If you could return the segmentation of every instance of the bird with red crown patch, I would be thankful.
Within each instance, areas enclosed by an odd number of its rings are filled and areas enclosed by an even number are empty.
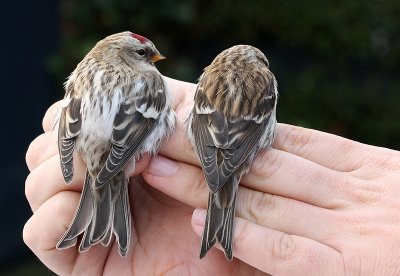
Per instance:
[[[148,38],[129,32],[123,32],[109,36],[98,42],[77,66],[68,79],[65,85],[66,92],[59,115],[58,145],[62,172],[65,182],[70,183],[73,177],[73,159],[75,153],[85,162],[87,169],[80,201],[73,220],[64,235],[57,244],[58,249],[70,248],[76,244],[79,236],[83,233],[78,252],[84,252],[97,243],[108,246],[115,235],[120,255],[125,256],[129,250],[131,235],[131,217],[128,187],[129,179],[127,173],[132,170],[136,161],[145,153],[156,154],[162,140],[170,136],[175,128],[176,116],[172,109],[172,96],[165,79],[154,66],[154,62],[164,58]]]

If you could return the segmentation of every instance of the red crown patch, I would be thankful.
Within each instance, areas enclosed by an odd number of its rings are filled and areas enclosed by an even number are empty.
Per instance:
[[[145,37],[137,34],[132,33],[132,37],[140,41],[141,44],[142,42],[142,44],[148,41],[149,40]]]

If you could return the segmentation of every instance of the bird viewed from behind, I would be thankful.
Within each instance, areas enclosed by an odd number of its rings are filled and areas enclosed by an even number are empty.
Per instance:
[[[100,243],[105,246],[109,246],[114,232],[120,255],[125,256],[130,246],[131,230],[131,217],[128,188],[129,179],[126,171],[132,171],[136,161],[146,152],[156,154],[162,140],[172,134],[175,126],[176,116],[172,109],[172,96],[163,77],[154,66],[154,62],[164,58],[148,38],[129,32],[124,32],[111,35],[98,42],[77,66],[68,79],[65,85],[66,92],[59,115],[58,143],[61,167],[64,179],[67,184],[71,182],[73,177],[73,158],[78,155],[88,167],[78,208],[68,229],[57,245],[59,249],[73,247],[77,242],[78,236],[83,234],[79,248],[80,252],[86,251],[93,245]]]
[[[200,160],[206,181],[210,189],[207,214],[201,245],[200,258],[204,257],[217,240],[224,249],[225,256],[229,260],[233,259],[232,244],[233,225],[236,194],[241,177],[249,171],[252,162],[259,151],[270,146],[273,140],[276,126],[277,82],[269,67],[269,62],[263,53],[257,48],[246,45],[238,45],[221,52],[204,71],[199,80],[194,99],[195,103],[187,119],[188,136]]]

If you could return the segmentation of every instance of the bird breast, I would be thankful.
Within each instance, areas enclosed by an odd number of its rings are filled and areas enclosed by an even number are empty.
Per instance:
[[[82,116],[81,136],[91,136],[101,140],[110,141],[113,129],[113,123],[116,115],[119,110],[122,100],[122,89],[116,86],[110,94],[102,93],[86,93],[82,98],[81,112]]]

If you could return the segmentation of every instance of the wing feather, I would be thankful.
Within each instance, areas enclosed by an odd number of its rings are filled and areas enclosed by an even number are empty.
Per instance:
[[[62,108],[61,113],[59,124],[58,137],[58,146],[60,158],[60,162],[63,176],[66,183],[71,183],[73,176],[73,154],[75,147],[75,142],[76,138],[79,134],[81,129],[81,125],[82,121],[80,112],[81,98],[73,97],[67,100],[69,101],[68,105]]]
[[[266,130],[267,125],[271,119],[271,112],[266,114],[261,121],[259,115],[255,119],[238,117],[230,118],[226,118],[222,112],[217,111],[210,105],[208,101],[203,100],[197,103],[197,106],[192,110],[193,114],[191,127],[194,138],[196,151],[200,159],[209,188],[214,193],[218,192],[231,176],[251,155],[256,153],[259,149],[259,142]]]
[[[160,75],[154,73],[146,76],[146,85],[143,85],[142,75],[138,77],[141,89],[136,92],[137,96],[128,98],[121,106],[114,120],[112,138],[112,146],[105,164],[102,168],[97,176],[94,186],[96,188],[100,187],[123,168],[140,147],[146,139],[152,132],[157,125],[158,117],[165,107],[166,101],[165,93],[158,92],[164,90],[164,85]]]
[[[207,181],[209,187],[212,191],[216,191],[219,184],[218,165],[217,160],[217,156],[218,150],[207,127],[207,115],[202,115],[194,114],[192,124],[192,131],[195,138],[195,149],[197,152],[203,168],[205,177]]]
[[[254,122],[247,122],[248,126],[246,129],[241,129],[242,133],[242,139],[239,140],[228,149],[221,149],[221,153],[224,157],[221,163],[218,168],[218,173],[220,178],[219,183],[218,190],[225,184],[230,177],[250,156],[258,151],[258,145],[261,138],[265,130],[265,125],[268,120],[265,120],[261,125],[257,124]]]

